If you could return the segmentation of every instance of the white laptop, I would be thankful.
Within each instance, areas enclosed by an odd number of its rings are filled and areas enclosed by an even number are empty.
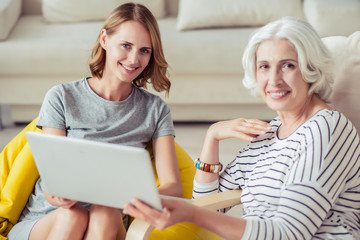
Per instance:
[[[35,160],[40,175],[44,184],[45,190],[52,195],[85,202],[119,208],[123,208],[125,204],[135,198],[138,198],[156,209],[161,210],[162,208],[149,153],[146,149],[92,141],[32,132],[26,132],[26,136]]]

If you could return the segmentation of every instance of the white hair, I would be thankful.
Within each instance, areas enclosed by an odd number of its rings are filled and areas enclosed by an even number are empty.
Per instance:
[[[308,95],[315,93],[323,100],[327,102],[331,94],[333,81],[333,77],[331,71],[332,59],[330,53],[313,27],[307,22],[303,20],[290,17],[284,17],[280,19],[269,23],[261,28],[252,35],[244,52],[242,61],[244,69],[244,76],[243,83],[245,87],[251,90],[254,95],[259,95],[257,80],[256,82],[256,53],[259,46],[263,41],[273,39],[287,39],[297,52],[300,71],[303,77],[304,81],[310,84]]]

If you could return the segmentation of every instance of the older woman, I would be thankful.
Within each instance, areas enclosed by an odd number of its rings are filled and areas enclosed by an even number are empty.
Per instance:
[[[330,73],[331,59],[328,51],[315,31],[306,21],[290,18],[283,18],[264,26],[251,37],[243,57],[243,63],[245,71],[244,85],[255,93],[260,94],[270,108],[277,112],[278,116],[269,123],[254,119],[239,119],[215,123],[208,129],[200,158],[196,162],[197,171],[194,182],[194,197],[202,196],[210,193],[242,188],[242,200],[244,211],[242,218],[237,218],[199,208],[189,204],[174,200],[164,200],[165,212],[160,214],[136,200],[125,208],[127,213],[146,220],[159,228],[164,228],[177,222],[189,221],[204,227],[228,239],[353,239],[360,239],[360,160],[359,137],[351,122],[341,113],[331,108],[327,103],[333,82]],[[219,161],[219,141],[234,137],[250,141],[249,145],[239,153],[219,176],[222,165]]]

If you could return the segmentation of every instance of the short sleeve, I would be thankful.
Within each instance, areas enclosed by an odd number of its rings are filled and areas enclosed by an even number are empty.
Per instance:
[[[175,136],[175,133],[173,121],[171,115],[170,109],[168,106],[163,100],[159,99],[159,105],[158,109],[159,109],[157,122],[155,131],[153,135],[152,139],[155,139],[162,136],[172,135]]]
[[[43,126],[56,128],[61,129],[66,129],[65,120],[65,111],[63,99],[64,99],[64,92],[62,87],[59,85],[50,89],[45,96],[44,100],[41,107],[37,124],[38,128],[42,129]]]

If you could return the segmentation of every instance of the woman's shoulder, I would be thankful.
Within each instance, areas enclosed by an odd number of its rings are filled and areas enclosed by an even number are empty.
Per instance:
[[[320,126],[325,125],[330,127],[334,127],[339,124],[344,124],[349,121],[342,113],[336,110],[332,109],[322,109],[313,115],[305,124],[306,125],[311,126],[315,125],[316,126]]]
[[[166,104],[164,100],[159,96],[152,93],[145,89],[134,86],[134,90],[136,98],[140,98],[146,101],[147,102],[151,101],[150,102],[158,104]]]
[[[302,132],[306,131],[306,132],[310,131],[314,132],[316,128],[319,131],[327,131],[331,134],[336,130],[345,127],[351,130],[354,126],[352,124],[346,116],[337,110],[323,109],[316,113],[310,118],[300,126],[296,132]],[[282,124],[279,117],[275,117],[270,123],[275,130]]]
[[[313,133],[319,132],[320,133],[326,132],[332,136],[345,133],[356,132],[355,128],[349,119],[342,113],[336,110],[324,109],[318,112],[312,117],[303,125],[303,129],[309,130]]]
[[[77,89],[81,86],[85,87],[86,83],[86,78],[84,78],[82,79],[70,82],[63,83],[52,86],[48,91],[48,94],[59,94],[70,91],[73,89]]]

